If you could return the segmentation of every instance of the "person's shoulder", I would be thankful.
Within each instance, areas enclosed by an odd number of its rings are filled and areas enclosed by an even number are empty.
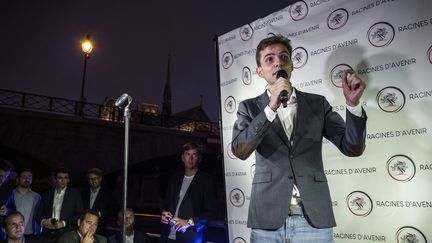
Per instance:
[[[67,242],[66,240],[74,239],[73,238],[73,237],[75,233],[75,232],[73,229],[72,231],[66,232],[61,235],[58,240],[58,241],[63,242]]]
[[[42,195],[42,198],[54,195],[54,188],[51,188],[47,190],[43,192],[42,191],[41,197]]]
[[[146,241],[146,237],[145,233],[141,232],[142,231],[136,230],[134,228],[134,242],[143,243],[147,242]]]
[[[40,194],[32,190],[30,190],[31,195],[34,197],[40,198],[42,196]]]
[[[212,181],[214,180],[213,175],[210,174],[204,171],[199,170],[197,174],[197,178],[198,176],[200,180],[205,181]]]
[[[322,95],[313,93],[304,92],[297,90],[296,89],[296,94],[297,100],[299,99],[316,100],[323,100],[327,99]]]
[[[120,235],[121,237],[120,233],[117,233],[108,237],[108,242],[111,243],[118,243],[116,242],[121,243],[116,239],[120,239]]]
[[[250,98],[244,100],[239,103],[246,104],[255,103],[264,96],[267,95],[266,92],[263,93],[257,96]]]
[[[81,192],[76,188],[69,186],[66,188],[66,192],[68,192],[72,194],[76,194],[77,196],[77,194],[81,195]]]
[[[108,241],[107,237],[97,234],[94,235],[94,236],[98,243],[106,243]]]

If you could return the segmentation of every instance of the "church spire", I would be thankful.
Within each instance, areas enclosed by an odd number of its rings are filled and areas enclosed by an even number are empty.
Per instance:
[[[168,55],[168,59],[167,72],[166,79],[163,96],[162,113],[162,115],[170,115],[172,114],[171,105],[171,94],[170,75],[170,54]]]

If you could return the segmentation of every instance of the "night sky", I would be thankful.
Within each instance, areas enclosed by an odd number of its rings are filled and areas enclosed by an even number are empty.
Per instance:
[[[166,77],[168,54],[171,54],[172,109],[174,113],[200,105],[200,95],[204,96],[203,107],[213,122],[218,120],[219,103],[215,53],[213,39],[216,35],[221,35],[245,24],[266,16],[289,5],[291,1],[276,0],[272,1],[240,0],[200,1],[196,0],[170,1],[159,0],[123,1],[108,0],[104,1],[30,0],[9,0],[0,2],[0,24],[2,53],[0,57],[0,88],[76,100],[79,100],[83,70],[84,56],[80,45],[86,34],[90,34],[96,44],[87,65],[85,93],[88,102],[101,104],[106,96],[118,96],[125,92],[129,93],[134,99],[133,108],[139,102],[157,104],[162,109],[162,96]]]

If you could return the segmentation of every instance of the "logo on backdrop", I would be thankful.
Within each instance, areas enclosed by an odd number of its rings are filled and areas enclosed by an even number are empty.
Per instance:
[[[427,52],[427,57],[431,65],[432,63],[432,46],[430,47],[429,48]]]
[[[338,65],[337,65],[331,70],[330,75],[330,79],[333,85],[337,87],[338,88],[342,88],[342,74],[344,70],[349,70],[354,71],[352,67],[347,64],[340,64]]]
[[[226,112],[231,113],[233,113],[236,109],[236,101],[234,97],[232,96],[230,96],[226,98],[224,103],[224,107],[226,111]]]
[[[245,66],[244,68],[243,66],[242,75],[242,80],[245,85],[250,85],[252,82],[252,73],[249,67]]]
[[[371,198],[365,193],[361,191],[354,191],[349,194],[346,199],[347,206],[350,212],[355,215],[357,216],[364,217],[368,216],[371,212],[373,208],[373,204]]]
[[[239,189],[237,187],[230,192],[230,201],[232,205],[236,207],[242,207],[245,201],[244,193]]]
[[[231,148],[231,144],[230,142],[227,146],[226,150],[227,152],[228,157],[232,159],[237,159],[237,158],[233,153]]]
[[[305,48],[301,47],[296,47],[292,52],[291,58],[295,69],[299,69],[305,66],[308,60],[308,53]]]
[[[247,41],[252,38],[253,34],[253,30],[251,26],[249,25],[251,24],[247,24],[247,25],[242,26],[239,31],[240,36],[243,41]]]
[[[405,96],[403,92],[398,88],[393,86],[389,86],[384,88],[379,91],[376,97],[376,100],[380,109],[386,112],[391,112],[395,113],[399,111],[404,107],[405,103]]]
[[[387,170],[389,174],[394,180],[403,182],[407,182],[411,180],[415,175],[416,171],[416,167],[412,159],[405,155],[399,154],[391,157],[387,162]]]
[[[367,33],[367,37],[369,42],[372,46],[379,47],[383,47],[389,45],[393,40],[395,36],[395,32],[394,28],[391,24],[384,22],[380,22],[376,23],[370,27]]]
[[[232,65],[234,60],[233,57],[232,53],[230,52],[225,52],[222,57],[222,65],[224,69],[228,69]]]
[[[246,243],[245,239],[241,238],[242,237],[238,237],[234,239],[233,238],[233,243]]]
[[[396,242],[399,243],[427,243],[427,240],[424,234],[419,230],[414,227],[410,226],[405,226],[401,228],[396,232]]]
[[[347,10],[342,8],[340,8],[335,10],[328,16],[327,21],[327,25],[329,29],[334,30],[342,28],[347,22],[349,17],[349,14]]]
[[[303,1],[297,1],[297,2],[289,6],[289,13],[291,17],[294,21],[298,21],[304,19],[308,14],[308,8],[307,4]]]

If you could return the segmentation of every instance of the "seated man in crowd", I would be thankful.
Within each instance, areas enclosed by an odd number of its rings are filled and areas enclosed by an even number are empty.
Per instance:
[[[77,221],[78,229],[63,234],[57,241],[57,243],[106,243],[107,239],[103,236],[95,234],[98,224],[99,220],[98,212],[91,210],[85,210],[81,217]]]
[[[145,243],[145,237],[143,233],[138,231],[134,230],[135,215],[132,209],[128,208],[126,210],[126,242],[129,243]],[[111,243],[122,243],[123,241],[122,242],[123,237],[121,231],[116,234],[110,237],[108,242]],[[120,210],[118,214],[118,218],[117,222],[121,229],[122,231],[123,226],[122,222],[123,214],[122,215],[123,210]]]
[[[8,183],[7,183],[9,178],[13,171],[13,167],[12,163],[7,160],[1,159],[0,160],[0,227],[3,227],[4,217],[7,214],[8,210],[16,210],[13,198],[13,186]],[[5,235],[3,231],[0,231],[0,239],[5,239]]]
[[[24,231],[25,221],[24,217],[20,212],[16,211],[9,211],[5,217],[4,220],[4,225],[2,229],[6,236],[5,240],[1,239],[0,242],[5,243],[32,243],[32,241],[24,238]]]

